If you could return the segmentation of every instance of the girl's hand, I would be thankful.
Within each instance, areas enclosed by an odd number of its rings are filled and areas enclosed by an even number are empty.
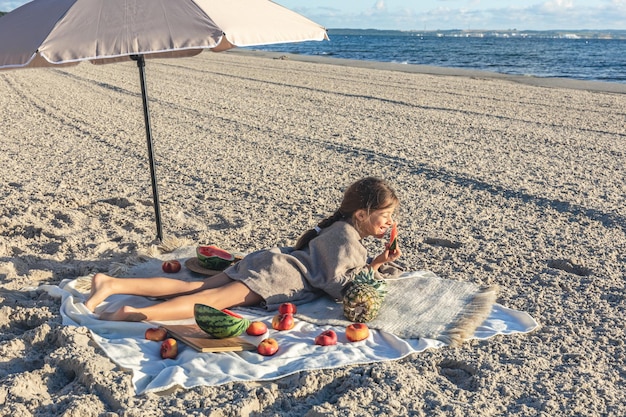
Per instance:
[[[402,254],[398,244],[396,244],[396,249],[392,251],[389,250],[388,244],[387,243],[385,252],[381,255],[385,255],[386,257],[385,263],[388,262],[392,262],[398,259]]]
[[[370,263],[370,267],[376,271],[385,263],[392,262],[396,260],[400,257],[402,253],[398,245],[396,245],[396,249],[394,251],[390,251],[387,243],[386,246],[385,251],[379,255]]]

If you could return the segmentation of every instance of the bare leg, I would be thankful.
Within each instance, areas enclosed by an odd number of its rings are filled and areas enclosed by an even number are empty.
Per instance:
[[[91,312],[109,296],[117,294],[140,295],[138,296],[169,298],[192,293],[202,289],[215,288],[231,282],[230,278],[224,274],[220,274],[210,277],[203,281],[194,281],[188,282],[173,278],[158,277],[150,278],[115,278],[102,273],[98,273],[93,276],[91,291],[89,298],[84,304]]]
[[[149,320],[161,321],[187,319],[194,316],[194,305],[198,303],[209,305],[217,309],[222,309],[237,306],[257,304],[263,300],[259,295],[253,292],[244,284],[238,281],[229,280],[230,282],[222,286],[215,288],[205,288],[199,291],[188,294],[175,297],[156,305],[143,308],[136,308],[125,306],[114,312],[101,315],[102,320],[134,321]]]

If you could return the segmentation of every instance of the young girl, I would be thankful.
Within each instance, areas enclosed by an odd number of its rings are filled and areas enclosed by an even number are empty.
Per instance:
[[[116,278],[100,273],[93,276],[91,294],[85,305],[91,311],[112,294],[124,294],[163,298],[165,302],[144,308],[125,306],[114,312],[101,314],[100,319],[133,321],[150,320],[162,321],[192,318],[194,314],[194,304],[199,303],[222,309],[237,306],[265,305],[269,309],[274,309],[283,302],[303,303],[311,301],[325,293],[336,299],[341,299],[341,289],[361,271],[371,267],[380,278],[386,276],[380,270],[382,266],[399,258],[401,254],[399,247],[392,252],[387,248],[368,263],[367,251],[360,240],[371,235],[381,240],[393,223],[393,215],[399,201],[393,189],[382,179],[367,177],[352,184],[345,192],[341,205],[337,211],[301,236],[295,247],[262,250],[251,253],[219,274],[197,282],[188,282],[172,278]]]

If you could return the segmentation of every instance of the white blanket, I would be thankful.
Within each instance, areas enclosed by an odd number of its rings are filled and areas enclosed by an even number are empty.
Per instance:
[[[265,381],[281,378],[304,370],[325,369],[390,360],[396,360],[425,349],[445,346],[445,342],[428,339],[402,339],[384,331],[372,330],[369,339],[350,344],[344,336],[344,326],[321,326],[299,320],[293,330],[280,332],[269,329],[268,334],[279,342],[280,350],[274,357],[264,357],[253,351],[217,353],[199,353],[190,347],[180,344],[177,359],[160,359],[160,343],[145,340],[144,333],[147,328],[154,327],[155,323],[141,323],[101,321],[84,307],[85,296],[84,279],[65,280],[58,286],[41,286],[42,290],[62,299],[61,314],[65,325],[85,326],[90,329],[93,339],[112,360],[121,367],[131,371],[136,394],[164,391],[177,386],[187,388],[205,385],[212,386],[238,381]],[[485,339],[498,335],[530,332],[539,325],[529,314],[495,304],[488,318],[474,331],[473,339]],[[146,298],[129,296],[115,296],[106,301],[109,309],[127,303],[135,305],[148,305],[155,302]],[[325,329],[334,329],[339,336],[338,345],[327,347],[314,345],[314,338]],[[273,315],[261,312],[254,314],[249,309],[239,310],[245,317],[270,323]],[[242,336],[252,343],[257,344],[267,335],[258,337]],[[193,323],[193,319],[178,324]]]

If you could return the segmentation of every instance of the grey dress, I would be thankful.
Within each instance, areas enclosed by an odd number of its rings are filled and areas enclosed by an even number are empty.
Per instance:
[[[277,308],[283,302],[303,303],[311,301],[325,294],[335,299],[341,299],[341,289],[361,271],[367,268],[367,251],[360,240],[360,235],[354,227],[345,221],[338,221],[326,228],[322,229],[321,233],[311,241],[307,247],[301,250],[290,248],[274,248],[253,252],[237,263],[231,266],[224,271],[231,279],[243,282],[251,290],[262,297],[266,308],[272,310]]]

